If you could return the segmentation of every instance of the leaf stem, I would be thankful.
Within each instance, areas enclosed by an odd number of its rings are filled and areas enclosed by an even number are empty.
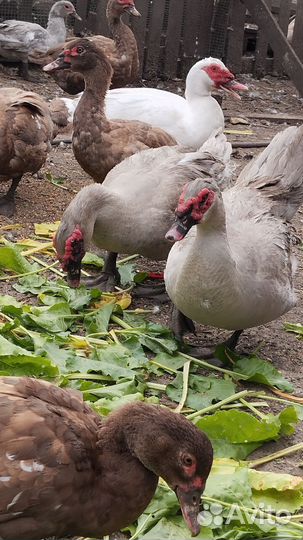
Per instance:
[[[242,398],[241,397],[239,401],[246,407],[252,411],[252,412],[263,420],[266,418],[266,415],[256,409],[253,404],[246,401],[246,400]]]
[[[34,271],[26,272],[21,274],[17,274],[6,276],[1,276],[0,279],[2,281],[6,281],[20,278],[25,277],[36,274],[41,273],[52,268],[58,264],[58,261],[56,261],[50,265],[48,265],[45,267],[43,267]]]
[[[183,369],[183,382],[182,393],[180,401],[178,405],[174,410],[175,413],[181,413],[182,410],[186,402],[187,397],[188,393],[189,383],[189,374],[191,361],[188,361],[184,364]]]
[[[292,454],[303,450],[303,443],[299,443],[290,447],[279,451],[268,455],[256,460],[252,461],[249,462],[249,466],[250,468],[254,468],[270,462],[275,460]]]
[[[188,360],[190,360],[194,363],[201,366],[205,367],[205,368],[220,372],[229,375],[233,378],[237,379],[246,380],[248,379],[248,377],[242,374],[213,365],[203,360],[200,360],[181,352],[177,353]]]
[[[224,399],[213,405],[211,405],[202,409],[191,414],[187,415],[187,418],[191,420],[195,418],[216,410],[221,408],[222,406],[232,402],[240,399],[241,398],[246,397],[251,393],[247,390],[245,390],[240,392],[236,393],[229,397]]]
[[[151,382],[147,382],[149,383],[146,383],[146,388],[151,390],[162,391],[166,391],[166,385],[158,383]]]
[[[136,258],[139,257],[139,254],[134,254],[122,259],[117,262],[117,266],[123,265],[124,263],[128,263],[127,262]]]

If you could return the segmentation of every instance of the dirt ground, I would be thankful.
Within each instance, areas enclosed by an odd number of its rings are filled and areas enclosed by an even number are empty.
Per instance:
[[[18,189],[17,210],[13,220],[0,217],[0,226],[15,223],[22,224],[20,229],[6,233],[8,239],[13,240],[19,237],[29,237],[34,233],[33,223],[52,222],[60,219],[69,202],[80,189],[92,181],[81,169],[74,158],[71,146],[62,144],[54,146],[42,171],[35,177],[28,175],[23,179]],[[238,76],[239,80],[249,85],[249,91],[243,96],[242,101],[234,101],[228,97],[223,99],[223,108],[227,119],[226,129],[253,130],[253,135],[228,135],[228,139],[236,141],[271,140],[274,134],[283,129],[288,125],[266,120],[250,120],[250,125],[233,125],[227,120],[231,117],[244,117],[250,113],[287,113],[291,115],[301,115],[303,99],[299,98],[296,90],[290,80],[267,77],[259,81],[246,76]],[[270,324],[247,331],[242,337],[238,348],[239,352],[254,352],[257,348],[260,356],[271,360],[295,386],[297,396],[303,397],[303,341],[298,340],[294,334],[287,333],[283,327],[284,322],[303,323],[303,251],[299,245],[293,248],[299,262],[296,283],[298,298],[298,306],[282,318]],[[64,93],[44,74],[34,69],[35,82],[26,82],[18,78],[14,69],[0,67],[0,86],[14,86],[35,91],[49,99]],[[295,455],[270,464],[266,467],[271,470],[278,470],[294,474],[301,474],[298,463],[303,460],[303,456]],[[256,457],[302,441],[303,428],[298,427],[296,435],[279,443],[268,444],[253,455]],[[226,333],[203,327],[198,329],[198,341],[202,344],[216,344],[226,337]],[[260,149],[234,149],[233,156],[239,171]],[[168,83],[161,81],[148,82],[148,86],[156,86],[176,92],[183,93],[184,83],[178,80]],[[162,270],[164,265],[139,258],[137,268],[158,270]],[[162,304],[157,319],[160,323],[167,324],[169,319],[169,304]],[[294,223],[299,237],[303,238],[303,209],[297,213]],[[47,178],[46,173],[51,173],[52,177],[64,179],[63,188],[53,185]],[[9,285],[2,283],[0,287],[0,293],[11,292]],[[3,192],[8,186],[4,183],[0,188]],[[150,306],[152,302],[146,302],[145,306]]]

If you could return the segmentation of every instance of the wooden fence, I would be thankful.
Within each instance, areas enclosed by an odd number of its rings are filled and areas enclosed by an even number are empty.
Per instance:
[[[143,77],[148,78],[159,75],[170,78],[184,75],[193,64],[199,59],[209,55],[210,49],[210,33],[213,11],[213,0],[136,0],[136,6],[141,14],[141,18],[129,17],[129,23],[136,36],[138,44]],[[77,10],[84,21],[76,22],[75,31],[79,33],[88,31],[108,35],[108,30],[105,15],[107,0],[77,0]]]
[[[303,83],[303,0],[136,0],[136,5],[142,16],[125,18],[133,29],[137,39],[140,57],[141,75],[145,78],[159,77],[168,78],[183,77],[197,60],[209,55],[222,58],[228,66],[237,73],[244,72],[260,75],[272,72],[280,74],[286,71],[293,80],[303,96]],[[77,35],[96,34],[109,35],[105,13],[108,0],[72,0],[83,20],[75,22],[74,30]],[[39,16],[46,16],[49,6],[56,0],[0,0],[0,17],[4,17],[8,8],[16,10],[17,18],[39,21]],[[296,12],[296,21],[292,46],[285,40],[290,17]]]

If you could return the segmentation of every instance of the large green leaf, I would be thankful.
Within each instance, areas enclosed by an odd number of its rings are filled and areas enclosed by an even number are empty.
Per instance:
[[[292,392],[294,389],[292,384],[284,378],[282,374],[271,363],[260,358],[254,355],[247,358],[241,358],[236,361],[233,368],[237,373],[245,374],[248,378],[248,381],[260,383],[269,386],[276,387],[285,392]]]
[[[84,323],[87,333],[90,334],[100,333],[107,332],[110,319],[115,306],[115,303],[107,303],[97,310],[93,311],[92,313],[88,313],[84,318]]]
[[[0,335],[0,370],[8,375],[25,376],[29,376],[45,378],[53,378],[59,375],[59,371],[56,365],[46,358],[45,357],[36,355],[12,343]]]
[[[25,257],[22,256],[19,249],[13,244],[10,244],[0,247],[0,268],[4,270],[8,270],[17,273],[24,273],[32,271],[39,268],[37,267],[39,266],[30,264]]]
[[[285,413],[279,416],[269,415],[262,420],[259,420],[249,413],[237,410],[219,411],[212,415],[203,417],[198,420],[196,425],[209,436],[213,444],[216,456],[221,457],[231,457],[241,459],[246,458],[252,451],[260,446],[266,441],[278,439],[281,435],[293,433],[293,429],[292,425],[296,422],[296,413],[293,407],[293,411]]]
[[[212,377],[206,377],[199,375],[189,375],[189,389],[186,402],[186,405],[193,409],[198,410],[208,406],[213,403],[218,402],[236,393],[236,385],[229,379],[220,379]],[[179,403],[182,395],[183,383],[183,377],[180,372],[172,382],[167,385],[166,392],[169,398],[178,403]]]
[[[75,320],[75,316],[73,315],[71,310],[69,306],[66,302],[62,302],[51,306],[36,307],[32,307],[31,312],[24,315],[25,323],[29,321],[41,327],[51,333],[64,332],[70,328]]]
[[[145,534],[139,535],[138,540],[192,540],[192,536],[191,533],[184,522],[181,516],[176,516],[169,519],[164,517],[151,529]],[[202,527],[200,533],[194,537],[200,540],[213,540],[213,535],[211,530],[205,527]]]

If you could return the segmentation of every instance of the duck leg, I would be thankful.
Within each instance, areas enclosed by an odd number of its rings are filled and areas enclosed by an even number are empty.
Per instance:
[[[30,80],[28,62],[28,58],[23,58],[20,62],[19,66],[18,71],[19,76],[28,81]]]
[[[117,258],[118,254],[113,252],[109,252],[106,257],[104,266],[102,272],[96,277],[82,278],[81,282],[88,288],[97,288],[105,292],[110,292],[114,290],[116,285],[120,285],[120,276],[116,266]]]
[[[184,343],[183,337],[185,333],[192,333],[196,335],[195,327],[193,321],[187,317],[174,306],[173,307],[171,317],[171,322],[170,326],[177,341],[179,342],[181,351],[183,351],[196,358],[208,360],[211,364],[223,366],[221,361],[215,357],[215,351],[209,348],[192,345],[188,345]],[[222,344],[225,348],[229,348],[230,350],[234,350],[243,331],[244,330],[237,330],[224,342]]]
[[[15,211],[15,193],[19,183],[22,177],[21,176],[12,179],[11,185],[7,192],[4,196],[0,197],[0,214],[8,217],[12,217]]]

